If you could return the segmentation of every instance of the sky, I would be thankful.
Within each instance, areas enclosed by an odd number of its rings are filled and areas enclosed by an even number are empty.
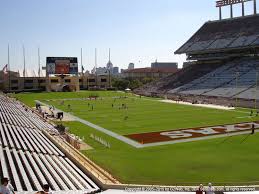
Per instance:
[[[10,69],[16,71],[23,68],[23,44],[25,49],[26,68],[37,70],[38,66],[38,48],[40,48],[41,65],[46,66],[46,57],[50,56],[61,57],[78,57],[80,66],[80,51],[83,47],[83,64],[86,70],[90,70],[94,67],[95,61],[94,49],[97,48],[97,63],[98,67],[105,66],[108,61],[108,50],[111,49],[111,60],[113,65],[125,69],[129,63],[133,62],[137,68],[146,67],[150,67],[150,64],[156,60],[160,62],[178,62],[180,67],[187,57],[184,55],[174,55],[174,51],[187,41],[207,20],[218,20],[218,10],[215,6],[215,0],[191,0],[187,1],[171,0],[0,0],[0,68],[8,63],[7,50],[9,43],[10,49]],[[246,2],[246,14],[252,14],[252,2]],[[234,16],[240,16],[241,5],[234,5]],[[229,17],[229,7],[223,8],[223,18]]]

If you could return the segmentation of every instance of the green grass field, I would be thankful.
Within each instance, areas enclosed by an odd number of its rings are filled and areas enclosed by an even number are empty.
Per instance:
[[[140,149],[134,148],[122,142],[84,125],[77,122],[66,122],[65,124],[69,127],[71,132],[79,136],[84,137],[86,142],[94,148],[94,149],[83,152],[89,157],[124,183],[153,184],[161,184],[172,185],[184,183],[205,183],[209,182],[220,183],[229,183],[238,184],[244,182],[251,182],[259,181],[258,167],[259,155],[259,134],[250,136],[244,141],[247,135],[236,136],[229,138],[222,138],[170,145],[159,146]],[[35,106],[34,100],[39,100],[53,105],[65,111],[68,111],[67,105],[70,104],[72,109],[73,114],[122,135],[134,133],[138,133],[192,127],[224,124],[240,122],[251,121],[249,117],[249,110],[243,109],[238,109],[235,111],[227,111],[172,104],[160,102],[156,99],[146,98],[140,98],[129,94],[127,99],[118,99],[114,100],[114,97],[126,96],[124,93],[116,92],[80,92],[76,93],[35,93],[19,94],[15,96],[30,106]],[[66,100],[64,105],[60,105],[60,100],[63,99],[88,97],[91,93],[97,93],[103,100],[90,101]],[[92,133],[102,138],[111,144],[111,148],[107,149],[102,145],[90,138]],[[119,110],[120,104],[126,104],[129,108]],[[258,120],[258,117],[253,117],[252,120]],[[93,104],[94,110],[90,110]],[[125,116],[129,117],[125,120]]]

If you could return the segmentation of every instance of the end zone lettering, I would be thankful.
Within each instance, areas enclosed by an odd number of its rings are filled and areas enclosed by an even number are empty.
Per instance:
[[[158,142],[173,141],[198,138],[205,138],[210,136],[225,135],[229,134],[233,135],[237,135],[241,132],[250,131],[254,126],[254,130],[255,129],[259,128],[259,121],[255,121],[253,122],[244,123],[240,123],[225,125],[213,126],[207,127],[193,128],[185,129],[173,130],[147,133],[137,134],[125,135],[129,138],[139,142],[139,143],[144,144],[154,143]]]

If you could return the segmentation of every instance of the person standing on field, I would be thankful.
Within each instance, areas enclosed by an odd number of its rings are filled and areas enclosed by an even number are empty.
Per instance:
[[[251,134],[253,135],[255,132],[255,125],[253,123],[251,128],[252,130]]]

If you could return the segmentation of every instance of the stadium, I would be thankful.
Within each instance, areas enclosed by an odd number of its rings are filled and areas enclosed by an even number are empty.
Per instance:
[[[126,191],[184,191],[195,192],[198,185],[212,182],[216,189],[221,192],[258,190],[259,180],[258,166],[259,156],[259,117],[258,102],[259,98],[258,81],[259,59],[259,16],[256,12],[256,1],[254,0],[254,15],[232,18],[232,5],[246,1],[217,1],[220,12],[220,20],[206,22],[191,38],[178,49],[174,54],[186,54],[187,61],[184,68],[167,77],[149,83],[132,91],[108,91],[110,84],[109,78],[90,75],[92,80],[90,89],[87,77],[78,74],[77,59],[65,58],[48,58],[46,66],[46,76],[34,78],[30,88],[26,88],[25,78],[6,70],[1,71],[2,92],[0,98],[0,178],[7,177],[17,193],[34,193],[42,189],[43,185],[48,184],[53,193],[122,193]],[[222,6],[231,6],[231,18],[222,19],[221,10]],[[35,83],[44,80],[44,88]],[[64,86],[69,86],[70,92],[64,92]]]

